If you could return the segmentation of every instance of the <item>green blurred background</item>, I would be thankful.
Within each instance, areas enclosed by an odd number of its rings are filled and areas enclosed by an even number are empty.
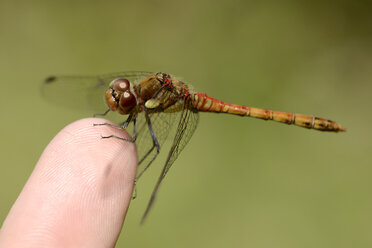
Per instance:
[[[165,157],[161,157],[139,183],[139,197],[132,203],[117,247],[372,247],[372,165],[371,154],[372,45],[372,10],[370,1],[205,1],[92,1],[0,1],[0,46],[1,128],[0,219],[3,221],[26,181],[44,148],[60,129],[72,121],[93,115],[52,105],[41,98],[40,83],[49,74],[98,74],[130,70],[162,71],[181,76],[198,90],[225,101],[252,106],[319,116],[335,120],[347,128],[349,132],[338,134],[319,132],[260,120],[213,114],[202,114],[197,131],[169,173],[163,185],[155,206],[144,227],[138,225]]]

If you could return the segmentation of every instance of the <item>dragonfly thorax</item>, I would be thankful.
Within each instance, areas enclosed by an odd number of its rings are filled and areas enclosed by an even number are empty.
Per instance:
[[[118,78],[113,80],[110,84],[109,89],[106,91],[105,96],[106,102],[111,111],[116,111],[121,114],[126,115],[124,114],[129,114],[132,110],[137,104],[137,98],[135,93],[131,84],[127,79],[123,78]]]
[[[168,83],[170,79],[170,77],[168,74],[159,72],[146,78],[139,83],[139,88],[138,86],[137,92],[142,101],[146,101],[150,99],[154,98],[159,91],[164,85],[167,81]]]

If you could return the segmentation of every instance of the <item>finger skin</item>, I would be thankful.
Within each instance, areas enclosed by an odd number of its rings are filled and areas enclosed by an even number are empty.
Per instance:
[[[102,139],[101,136],[116,135],[122,137],[131,138],[125,131],[106,126],[93,126],[93,123],[103,123],[108,121],[103,119],[91,118],[77,121],[64,128],[50,143],[45,149],[27,182],[4,222],[0,234],[0,247],[114,247],[121,229],[131,199],[137,166],[137,159],[135,144],[114,138]]]

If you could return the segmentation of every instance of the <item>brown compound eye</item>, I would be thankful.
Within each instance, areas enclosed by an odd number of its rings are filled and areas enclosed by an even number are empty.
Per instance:
[[[123,78],[117,78],[112,81],[110,85],[114,90],[120,92],[124,92],[130,89],[130,83],[127,79]]]
[[[116,111],[118,104],[116,101],[115,97],[112,94],[112,89],[110,89],[105,92],[105,96],[106,102],[108,106],[112,111]]]
[[[132,108],[136,106],[137,102],[136,103],[136,98],[133,93],[132,93],[128,90],[124,92],[123,93],[120,98],[119,103],[119,104],[121,108],[124,112],[125,113],[129,112]]]

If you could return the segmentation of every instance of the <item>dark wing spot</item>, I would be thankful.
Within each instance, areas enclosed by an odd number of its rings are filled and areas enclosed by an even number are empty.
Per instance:
[[[51,83],[55,81],[56,81],[57,78],[55,76],[51,76],[47,78],[46,78],[44,82],[47,83]]]

